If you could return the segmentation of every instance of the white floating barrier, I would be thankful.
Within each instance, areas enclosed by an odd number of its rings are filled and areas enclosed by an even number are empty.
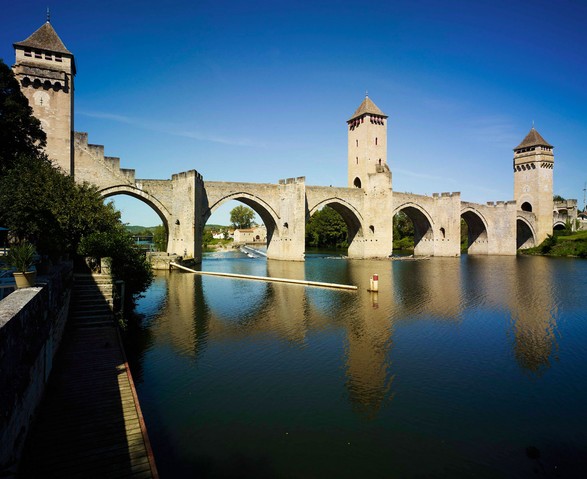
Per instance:
[[[187,267],[171,262],[170,265],[199,275],[204,275],[224,277],[238,279],[255,280],[260,281],[275,282],[291,284],[297,284],[306,286],[326,288],[335,289],[339,289],[356,291],[359,287],[352,285],[347,285],[331,283],[319,282],[281,278],[266,277],[249,275],[235,274],[229,273],[211,272],[197,271]]]

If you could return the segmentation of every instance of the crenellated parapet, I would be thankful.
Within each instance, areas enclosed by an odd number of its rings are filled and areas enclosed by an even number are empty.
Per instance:
[[[120,158],[117,157],[105,156],[103,145],[90,144],[88,141],[88,134],[84,132],[75,132],[74,137],[74,143],[75,167],[74,174],[76,181],[81,183],[86,182],[97,185],[99,189],[103,189],[121,184],[133,184],[135,181],[135,169],[120,169]]]

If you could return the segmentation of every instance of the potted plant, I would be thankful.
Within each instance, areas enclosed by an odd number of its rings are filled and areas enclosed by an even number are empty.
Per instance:
[[[22,288],[34,286],[36,281],[36,270],[31,270],[34,261],[35,253],[35,249],[33,245],[27,241],[23,241],[11,246],[10,250],[7,257],[9,264],[17,270],[13,273],[17,288]]]

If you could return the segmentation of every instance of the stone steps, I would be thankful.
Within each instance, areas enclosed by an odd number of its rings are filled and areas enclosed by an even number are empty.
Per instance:
[[[111,327],[114,321],[113,302],[113,282],[110,275],[98,274],[74,274],[74,280],[73,295],[70,310],[70,321],[74,326],[81,327]]]

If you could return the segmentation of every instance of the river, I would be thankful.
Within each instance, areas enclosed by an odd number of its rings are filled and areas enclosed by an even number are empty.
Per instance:
[[[212,277],[178,272],[160,273],[136,309],[143,317],[139,326],[129,330],[126,340],[128,357],[161,477],[333,478],[486,477],[587,477],[587,260],[534,257],[487,257],[435,258],[419,261],[358,261],[310,255],[304,263],[269,261],[235,252],[207,255],[202,270],[311,280],[358,285],[357,292]],[[372,274],[379,274],[379,294],[367,291]]]

